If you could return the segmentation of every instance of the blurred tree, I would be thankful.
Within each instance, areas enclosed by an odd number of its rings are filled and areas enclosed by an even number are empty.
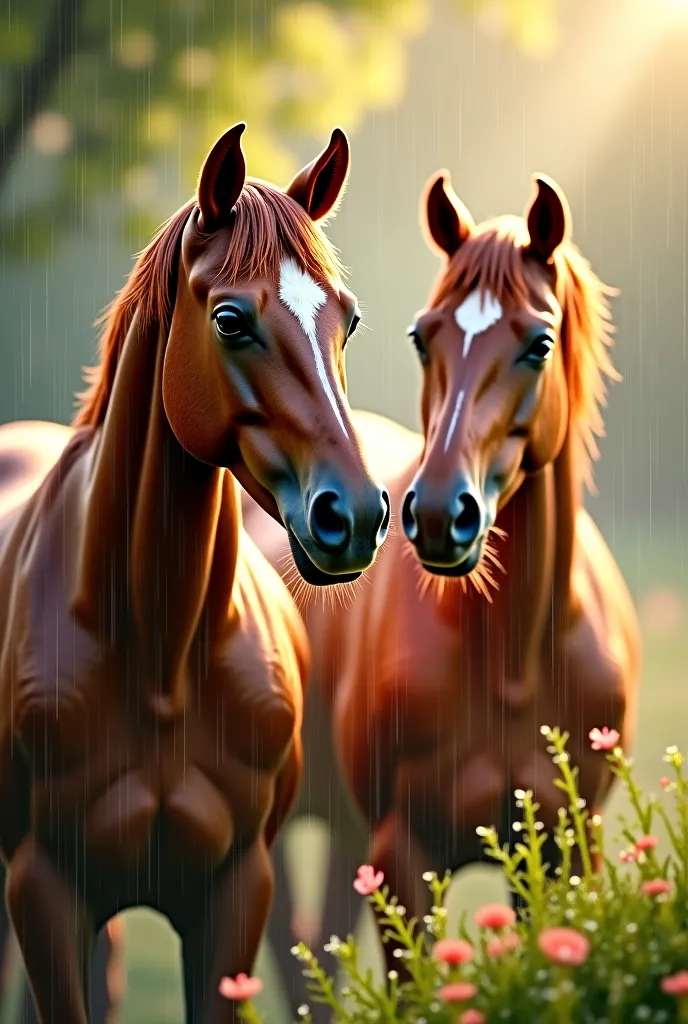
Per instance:
[[[557,9],[559,0],[457,0],[459,10],[464,13],[473,15],[478,28],[494,35],[507,37],[526,53],[534,57],[546,57],[551,55],[557,43]]]
[[[79,226],[89,211],[87,200],[120,194],[131,244],[140,245],[169,209],[170,193],[188,193],[211,141],[234,121],[245,119],[250,125],[244,141],[251,174],[285,182],[296,168],[296,157],[284,140],[305,133],[322,136],[338,122],[351,132],[366,111],[395,104],[403,93],[406,40],[423,28],[429,0],[325,0],[321,2],[278,0],[5,0],[8,9],[0,22],[0,196],[4,199],[0,227],[2,248],[28,256],[45,254],[62,231]],[[27,161],[35,166],[29,195],[21,195]]]
[[[282,182],[296,169],[296,157],[287,143],[301,133],[322,136],[337,122],[353,132],[365,112],[395,105],[404,91],[406,41],[423,29],[432,0],[146,0],[5,0],[6,11],[0,22],[0,249],[29,258],[50,253],[63,231],[80,228],[96,207],[115,195],[124,218],[126,247],[140,247],[180,194],[187,195],[211,141],[232,122],[244,119],[250,124],[245,143],[251,173]],[[541,51],[553,38],[555,0],[454,0],[460,10],[470,11],[487,30],[507,33],[528,49]]]

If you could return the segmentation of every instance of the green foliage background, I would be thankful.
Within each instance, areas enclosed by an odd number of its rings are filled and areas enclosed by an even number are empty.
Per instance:
[[[407,45],[427,25],[431,0],[266,0],[40,0],[7,0],[6,16],[0,19],[0,107],[4,141],[0,157],[0,245],[8,257],[49,258],[63,232],[80,229],[106,197],[116,197],[123,220],[125,246],[139,248],[169,211],[169,190],[189,194],[210,143],[233,122],[247,120],[246,149],[250,174],[285,183],[298,167],[295,149],[302,135],[324,140],[336,123],[352,134],[368,112],[394,107],[404,95]],[[461,18],[472,14],[488,31],[508,34],[525,49],[537,52],[553,44],[556,0],[450,0]],[[20,176],[23,155],[45,163],[44,186],[17,200],[16,186],[8,200],[8,183]]]

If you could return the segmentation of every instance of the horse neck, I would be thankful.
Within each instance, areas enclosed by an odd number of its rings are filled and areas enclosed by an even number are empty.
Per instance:
[[[237,556],[240,511],[234,483],[227,471],[206,465],[189,456],[173,436],[163,407],[162,380],[165,340],[157,324],[145,327],[136,313],[126,338],[103,425],[95,436],[88,484],[74,610],[87,627],[111,647],[126,645],[128,659],[133,654],[139,671],[133,677],[144,679],[150,708],[164,718],[183,709],[187,684],[188,658],[199,627],[212,646],[227,621]]]
[[[480,634],[488,640],[481,649],[487,651],[489,677],[499,689],[499,696],[515,706],[531,698],[540,672],[543,656],[559,634],[570,609],[570,584],[576,519],[581,503],[581,491],[575,456],[575,438],[570,430],[559,455],[552,464],[527,479],[499,516],[498,523],[508,536],[496,546],[505,574],[496,573],[499,589],[492,596],[492,604],[481,598],[479,613],[482,619]]]

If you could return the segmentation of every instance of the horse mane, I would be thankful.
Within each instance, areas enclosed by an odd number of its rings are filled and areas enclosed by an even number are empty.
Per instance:
[[[182,233],[196,206],[193,198],[163,224],[147,247],[138,255],[135,265],[124,287],[95,323],[101,328],[99,365],[84,371],[87,388],[78,398],[78,409],[73,421],[75,426],[98,426],[104,419],[125,340],[135,312],[141,316],[144,325],[158,324],[165,335],[169,333],[176,291],[178,260]],[[283,191],[259,179],[247,179],[235,206],[227,253],[221,272],[232,282],[242,278],[278,276],[281,260],[286,256],[295,259],[311,276],[321,280],[341,278],[343,273],[336,251],[320,229],[297,203]]]
[[[575,432],[582,478],[590,490],[594,490],[592,463],[600,456],[596,439],[604,435],[603,407],[606,403],[606,380],[620,380],[609,353],[614,328],[608,299],[618,292],[601,282],[574,244],[567,240],[555,252],[553,259],[556,276],[555,294],[563,312],[562,340],[569,396],[570,422]],[[503,216],[481,224],[451,258],[441,273],[431,300],[431,306],[437,306],[458,289],[489,291],[503,304],[529,305],[532,291],[530,260],[524,255],[529,242],[527,225],[521,217]]]

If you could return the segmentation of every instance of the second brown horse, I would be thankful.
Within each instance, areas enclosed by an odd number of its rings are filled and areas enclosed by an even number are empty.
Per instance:
[[[606,377],[614,374],[608,355],[610,321],[606,290],[569,239],[570,216],[564,195],[551,180],[539,176],[524,218],[504,217],[476,226],[452,189],[445,172],[428,182],[421,213],[429,243],[443,257],[443,268],[428,305],[409,330],[423,370],[423,438],[380,417],[362,413],[355,418],[372,465],[385,476],[401,525],[346,608],[307,600],[302,608],[313,648],[313,677],[321,718],[309,729],[322,751],[334,726],[337,763],[373,836],[367,855],[411,915],[422,920],[430,900],[422,873],[457,868],[482,857],[476,827],[494,824],[507,840],[515,817],[514,788],[533,789],[546,828],[554,826],[561,800],[540,728],[543,723],[569,730],[571,756],[580,767],[580,791],[592,813],[600,807],[613,781],[604,754],[590,750],[588,731],[603,724],[618,729],[626,746],[632,739],[640,655],[636,614],[618,567],[583,504],[583,486],[589,479]],[[254,507],[245,521],[261,547],[289,580],[284,539],[271,522]],[[335,777],[326,778],[306,745],[306,771],[316,779],[315,793],[338,792]],[[312,807],[305,787],[301,809],[327,814],[325,806]],[[327,928],[347,929],[352,922],[328,920]],[[556,866],[557,849],[546,849],[546,860]],[[343,849],[334,820],[334,849]]]

